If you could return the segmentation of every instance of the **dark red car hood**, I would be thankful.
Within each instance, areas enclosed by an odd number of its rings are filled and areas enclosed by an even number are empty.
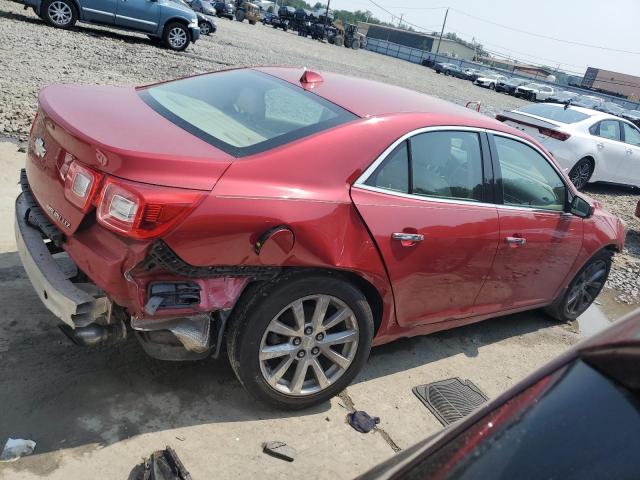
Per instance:
[[[173,124],[154,111],[141,100],[135,88],[129,87],[52,85],[42,90],[39,96],[40,106],[46,117],[45,126],[48,135],[66,152],[70,153],[84,163],[109,174],[130,180],[159,185],[206,190],[212,189],[233,158]]]

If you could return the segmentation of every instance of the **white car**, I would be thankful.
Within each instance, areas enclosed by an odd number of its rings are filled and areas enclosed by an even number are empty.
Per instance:
[[[531,101],[543,101],[547,99],[556,92],[555,91],[554,88],[546,85],[534,83],[530,83],[523,86],[518,87],[515,91],[515,97],[521,97],[527,99]]]
[[[507,81],[507,77],[500,75],[491,75],[478,77],[473,83],[476,85],[495,90],[496,86],[499,82],[503,82]]]
[[[578,189],[582,188],[589,182],[606,182],[640,187],[640,130],[629,121],[599,111],[578,107],[549,103],[528,105],[515,110],[498,114],[497,119],[532,136],[548,149],[560,165],[568,172],[568,176]]]

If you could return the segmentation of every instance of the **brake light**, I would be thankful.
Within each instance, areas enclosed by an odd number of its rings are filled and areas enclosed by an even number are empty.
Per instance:
[[[570,138],[571,135],[567,133],[560,131],[541,127],[538,129],[540,133],[540,134],[556,139],[556,140],[565,141]]]
[[[100,185],[103,175],[84,166],[73,159],[69,164],[65,176],[64,194],[66,199],[86,213],[89,209],[91,205],[91,200],[95,195]],[[67,158],[68,154],[65,158],[65,167]]]
[[[135,239],[147,239],[156,237],[165,233],[188,215],[200,202],[206,196],[203,192],[183,189],[136,184],[107,178],[98,203],[97,219],[99,223],[111,230]]]

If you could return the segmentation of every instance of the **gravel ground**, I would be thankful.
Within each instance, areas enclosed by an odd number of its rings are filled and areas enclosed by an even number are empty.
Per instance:
[[[497,111],[516,108],[527,102],[512,97],[473,86],[470,82],[435,74],[431,69],[367,51],[355,51],[324,44],[260,25],[253,26],[224,19],[218,20],[218,32],[191,45],[186,52],[176,53],[154,46],[146,36],[81,24],[72,31],[61,31],[47,26],[30,10],[24,10],[20,4],[0,0],[0,90],[0,135],[25,141],[35,111],[37,91],[51,83],[71,83],[137,85],[235,66],[266,65],[287,65],[339,72],[398,85],[437,96],[461,104],[473,99],[482,102],[482,113],[493,116]],[[614,290],[617,301],[629,304],[640,304],[640,223],[633,215],[638,196],[637,190],[593,185],[587,192],[602,201],[608,209],[625,220],[629,229],[625,253],[617,256],[607,288]]]

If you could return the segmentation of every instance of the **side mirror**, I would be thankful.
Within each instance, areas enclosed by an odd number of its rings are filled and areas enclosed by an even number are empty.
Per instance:
[[[575,196],[572,201],[570,207],[570,213],[577,216],[581,218],[586,218],[590,217],[593,213],[594,207],[588,202],[583,198],[579,196]]]

